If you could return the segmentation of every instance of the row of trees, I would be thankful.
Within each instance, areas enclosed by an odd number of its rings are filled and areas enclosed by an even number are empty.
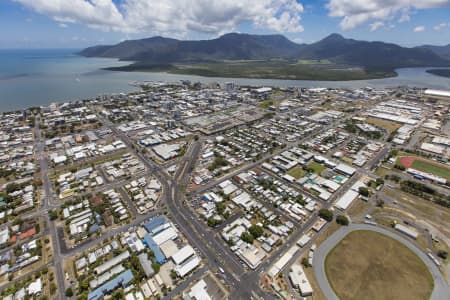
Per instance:
[[[329,222],[333,220],[333,212],[327,209],[321,209],[319,212],[319,216],[323,219]],[[344,215],[339,215],[336,217],[336,221],[338,224],[346,226],[349,225],[349,219]]]
[[[260,237],[264,234],[264,231],[262,227],[258,225],[253,225],[249,228],[248,232],[244,232],[242,233],[240,238],[245,242],[249,244],[252,244],[254,240]]]

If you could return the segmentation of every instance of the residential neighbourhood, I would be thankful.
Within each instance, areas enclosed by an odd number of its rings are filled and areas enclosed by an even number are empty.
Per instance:
[[[335,234],[361,226],[386,231],[414,245],[443,276],[449,276],[448,251],[450,244],[450,141],[449,98],[423,89],[400,87],[385,89],[283,88],[211,83],[170,83],[146,81],[135,83],[139,88],[137,92],[101,95],[95,98],[32,108],[12,113],[2,113],[0,129],[0,296],[5,299],[327,299],[320,276],[324,249]]]

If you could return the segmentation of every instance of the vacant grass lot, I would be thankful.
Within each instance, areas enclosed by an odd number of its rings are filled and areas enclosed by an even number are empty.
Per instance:
[[[275,101],[273,100],[266,100],[259,103],[259,105],[260,108],[266,109],[271,106],[274,105],[275,105]]]
[[[348,300],[355,299],[363,299],[367,300],[376,299],[394,299],[399,300],[428,299],[431,294],[433,287],[432,277],[422,260],[404,245],[390,237],[371,231],[356,231],[347,235],[327,256],[325,264],[326,272],[331,285],[339,298]]]
[[[296,166],[288,171],[287,174],[297,179],[304,177],[306,174],[306,172],[302,167],[297,165],[298,166]]]
[[[373,124],[382,128],[383,128],[388,131],[391,132],[401,127],[401,124],[394,122],[389,121],[371,117],[370,117],[365,120],[369,123]]]
[[[307,166],[311,168],[312,169],[314,173],[319,174],[325,169],[325,167],[319,163],[315,162],[312,162],[307,165]]]

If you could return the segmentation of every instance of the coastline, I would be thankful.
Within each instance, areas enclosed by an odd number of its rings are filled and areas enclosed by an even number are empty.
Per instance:
[[[283,80],[327,81],[332,82],[338,82],[368,80],[394,78],[399,76],[396,70],[376,71],[367,71],[359,67],[343,66],[332,64],[326,67],[314,65],[298,65],[278,62],[274,64],[273,62],[251,62],[237,63],[224,63],[174,64],[147,64],[140,62],[134,62],[125,66],[109,67],[102,68],[101,70],[117,72],[163,73],[177,75],[199,76],[211,78],[229,78],[252,79]]]
[[[432,69],[426,70],[426,72],[435,76],[447,78],[450,78],[450,68],[436,68]]]
[[[179,83],[182,79],[207,84],[214,82],[220,83],[233,82],[238,85],[314,88],[321,87],[330,88],[356,89],[366,87],[378,89],[400,86],[404,86],[450,90],[450,82],[447,78],[433,75],[425,71],[429,69],[436,69],[436,67],[418,68],[403,68],[395,70],[397,76],[379,79],[341,80],[298,80],[290,78],[274,79],[264,76],[260,78],[240,77],[219,77],[188,75],[171,72],[143,72],[137,71],[129,72],[109,71],[103,69],[113,66],[119,67],[133,62],[107,58],[87,58],[74,54],[73,50],[55,50],[46,50],[8,51],[6,55],[0,58],[3,68],[0,72],[0,99],[0,111],[5,112],[58,102],[73,101],[94,98],[100,95],[132,92],[138,90],[130,82],[158,81],[172,83]],[[43,64],[47,67],[42,69]]]

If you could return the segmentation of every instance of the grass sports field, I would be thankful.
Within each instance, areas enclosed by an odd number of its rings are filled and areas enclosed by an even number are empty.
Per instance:
[[[377,300],[388,299],[405,300],[428,299],[433,289],[433,283],[431,275],[422,260],[403,244],[387,236],[371,231],[354,231],[347,235],[328,255],[325,262],[326,273],[332,287],[339,298],[349,300],[356,299]]]
[[[426,159],[416,157],[412,156],[405,156],[399,158],[399,163],[403,165],[406,168],[413,168],[417,170],[425,172],[439,176],[450,180],[450,167],[444,165],[437,162]]]

